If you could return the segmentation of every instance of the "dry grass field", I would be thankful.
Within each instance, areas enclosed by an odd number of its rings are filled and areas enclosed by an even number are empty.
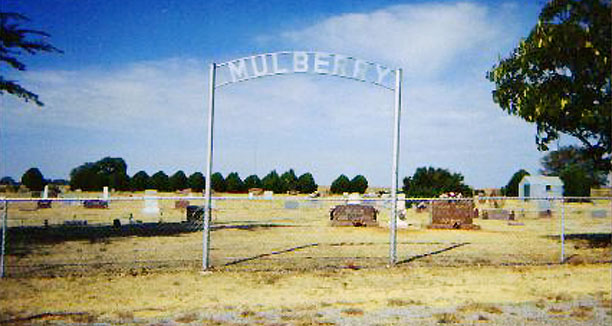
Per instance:
[[[389,244],[388,209],[380,206],[379,227],[329,227],[329,207],[341,202],[310,203],[299,202],[299,208],[288,207],[282,200],[264,201],[231,200],[216,202],[211,243],[212,272],[200,273],[202,232],[192,232],[163,236],[100,237],[67,241],[10,243],[6,262],[8,277],[0,281],[0,323],[50,324],[57,323],[239,325],[435,325],[440,323],[502,325],[604,325],[612,322],[611,293],[612,284],[610,235],[611,231],[610,202],[568,203],[564,206],[566,264],[561,264],[560,228],[562,215],[560,206],[556,206],[551,217],[539,217],[533,211],[533,203],[507,201],[496,206],[521,212],[514,221],[475,219],[481,230],[429,230],[430,213],[408,209],[404,227],[397,232],[399,265],[388,268]],[[90,209],[53,202],[53,208],[31,211],[13,204],[9,208],[9,226],[59,224],[67,220],[87,220],[89,224],[110,223],[117,218],[126,224],[131,213],[133,220],[158,223],[179,222],[185,219],[184,209],[175,209],[173,200],[160,201],[161,216],[148,216],[142,213],[143,201],[112,201],[109,209]],[[479,203],[481,210],[491,203]],[[601,211],[607,211],[605,217],[598,217]]]

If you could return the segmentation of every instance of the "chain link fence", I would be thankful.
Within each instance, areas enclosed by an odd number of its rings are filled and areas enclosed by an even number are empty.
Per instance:
[[[202,215],[205,198],[200,196],[128,196],[124,197],[98,198],[56,198],[50,199],[0,198],[3,219],[1,269],[3,277],[60,276],[102,274],[140,274],[158,271],[197,270],[202,268],[203,246]],[[411,199],[399,201],[399,219],[397,225],[397,266],[412,266],[531,265],[569,263],[611,263],[612,208],[610,197],[520,199],[507,197],[477,197],[457,199]],[[233,270],[284,271],[289,270],[382,268],[389,265],[391,202],[389,198],[371,197],[340,197],[260,196],[232,195],[213,198],[211,231],[210,235],[212,268],[218,270]]]

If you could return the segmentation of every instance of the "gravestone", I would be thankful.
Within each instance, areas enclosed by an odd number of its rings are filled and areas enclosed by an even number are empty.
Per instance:
[[[602,209],[596,209],[598,210],[594,210],[591,212],[591,216],[594,218],[603,218],[607,217],[608,213],[608,210]]]
[[[286,201],[284,205],[284,208],[287,209],[297,209],[299,206],[299,202],[297,201]]]
[[[175,209],[184,209],[191,204],[190,203],[188,200],[178,200],[176,201],[175,202]]]
[[[515,215],[514,211],[509,211],[501,209],[502,210],[496,209],[483,209],[482,212],[482,219],[501,220],[515,220]]]
[[[362,204],[361,198],[359,193],[350,193],[352,194],[348,195],[348,200],[347,204],[351,205],[355,205]]]
[[[52,206],[51,200],[38,200],[37,203],[37,208],[41,209],[45,209],[53,207]]]
[[[160,210],[158,205],[158,201],[155,197],[157,196],[157,190],[145,190],[145,194],[144,207],[141,212],[149,216],[157,216],[160,214]]]
[[[187,222],[194,223],[202,223],[203,219],[203,215],[205,207],[204,206],[194,205],[190,205],[186,207],[186,218]]]
[[[378,212],[373,206],[365,205],[337,205],[330,210],[330,218],[332,226],[378,226],[377,216]]]
[[[272,191],[265,191],[264,190],[263,195],[265,199],[269,199],[269,200],[273,199],[273,196],[274,192]]]
[[[95,209],[107,209],[108,207],[108,201],[102,200],[86,200],[83,202],[83,206],[84,208]]]
[[[448,201],[436,201],[432,202],[432,223],[427,227],[433,229],[480,229],[480,226],[473,224],[473,219],[478,215],[473,201],[469,200],[452,201]]]

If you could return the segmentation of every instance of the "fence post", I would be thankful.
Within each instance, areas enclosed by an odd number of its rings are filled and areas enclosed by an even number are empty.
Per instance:
[[[5,265],[6,239],[6,235],[8,208],[8,201],[4,200],[2,202],[2,211],[3,209],[2,216],[2,239],[1,243],[0,266],[0,278],[4,278],[5,272]]]
[[[564,239],[565,215],[565,207],[564,203],[565,201],[564,197],[562,197],[561,202],[561,230],[560,234],[561,246],[561,252],[560,263],[563,264],[564,262],[565,253],[564,244]]]

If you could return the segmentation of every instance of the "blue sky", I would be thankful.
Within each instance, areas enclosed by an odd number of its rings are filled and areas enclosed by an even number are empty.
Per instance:
[[[65,53],[22,57],[30,70],[18,74],[2,68],[4,73],[39,94],[46,106],[41,109],[5,95],[0,98],[0,174],[18,179],[29,167],[38,167],[47,178],[67,178],[71,168],[109,156],[125,158],[130,176],[142,169],[151,174],[163,169],[169,175],[181,170],[188,174],[204,170],[206,155],[207,65],[265,52],[288,50],[311,50],[352,55],[404,70],[400,177],[411,175],[419,166],[435,166],[464,174],[466,182],[475,187],[499,187],[505,185],[515,171],[524,168],[536,173],[543,153],[536,151],[534,126],[502,112],[491,100],[492,84],[485,79],[486,72],[499,58],[507,55],[534,25],[543,1],[371,1],[107,1],[66,0],[23,1],[3,0],[3,10],[23,13],[33,21],[26,26],[51,33],[50,41]],[[217,94],[214,169],[225,174],[237,170],[243,178],[253,173],[263,176],[274,168],[281,172],[293,167],[297,173],[312,172],[319,184],[328,184],[341,173],[366,175],[371,185],[390,185],[393,95],[389,91],[353,81],[328,76],[292,75],[265,78],[220,88]]]

